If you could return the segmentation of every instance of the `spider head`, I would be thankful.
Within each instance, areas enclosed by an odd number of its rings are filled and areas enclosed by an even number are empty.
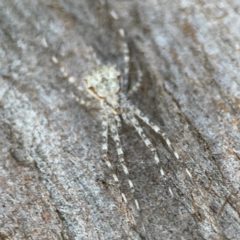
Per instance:
[[[101,65],[97,67],[91,72],[84,77],[84,81],[88,90],[97,98],[100,99],[106,99],[107,103],[113,108],[117,115],[119,111],[119,99],[117,93],[119,92],[120,88],[119,77],[120,79],[120,73],[116,68],[114,65]]]

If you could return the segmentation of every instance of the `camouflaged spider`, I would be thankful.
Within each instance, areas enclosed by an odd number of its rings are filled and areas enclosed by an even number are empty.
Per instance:
[[[139,78],[136,84],[126,96],[120,91],[120,82],[127,79],[129,72],[129,50],[125,38],[125,34],[123,29],[119,29],[119,34],[123,39],[122,44],[122,48],[124,56],[124,71],[122,75],[114,64],[103,65],[97,58],[93,51],[92,53],[92,59],[95,63],[96,67],[94,68],[84,76],[84,81],[87,91],[100,101],[103,110],[102,123],[102,158],[108,167],[109,168],[113,168],[108,158],[108,141],[109,129],[110,131],[110,135],[114,141],[116,146],[118,159],[127,178],[129,186],[132,192],[134,192],[134,185],[129,176],[129,171],[125,163],[123,151],[118,131],[121,126],[121,117],[124,122],[133,127],[142,139],[146,145],[151,151],[156,164],[159,165],[160,161],[156,150],[140,125],[138,119],[140,119],[153,129],[157,133],[162,137],[170,151],[178,161],[179,156],[172,146],[170,141],[166,136],[166,135],[158,126],[151,122],[148,117],[143,114],[138,108],[130,103],[127,99],[127,97],[136,92],[141,84],[141,70],[138,71]],[[76,86],[80,90],[81,88],[77,84],[74,78],[68,74],[65,68],[62,67],[60,70],[70,83]],[[137,210],[141,210],[137,199],[134,200]],[[121,193],[123,200],[127,205],[127,199],[124,193]],[[52,58],[53,63],[57,64],[58,60],[54,55]],[[113,176],[114,181],[119,182],[118,178],[115,173]],[[113,18],[117,17],[116,12],[110,12]],[[164,171],[160,166],[160,173],[163,177]],[[79,103],[80,98],[74,97]],[[169,188],[170,193],[173,195],[171,189]]]

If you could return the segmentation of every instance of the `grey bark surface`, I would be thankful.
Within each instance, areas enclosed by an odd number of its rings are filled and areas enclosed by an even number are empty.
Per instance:
[[[240,192],[240,137],[239,132],[240,76],[240,4],[238,0],[207,1],[199,0],[166,1],[162,0],[132,1],[59,0],[53,1],[38,0],[8,1],[0,0],[0,7],[0,148],[0,239],[182,239],[240,239]],[[67,81],[59,69],[63,67],[82,84],[83,74],[94,66],[91,56],[93,50],[103,64],[116,64],[122,71],[123,55],[118,32],[119,27],[125,29],[131,59],[129,78],[125,93],[136,83],[138,65],[143,74],[141,87],[129,100],[140,108],[150,119],[164,130],[180,156],[179,160],[174,159],[158,135],[142,122],[143,127],[156,147],[166,176],[162,177],[149,151],[132,127],[124,123],[120,131],[126,162],[136,189],[134,195],[130,191],[116,157],[116,150],[113,141],[109,138],[109,157],[114,167],[111,173],[101,159],[101,109],[97,100],[89,97],[87,91],[79,91]],[[116,173],[121,181],[118,185],[111,180],[112,172]],[[134,207],[133,197],[138,199],[141,209],[140,214]],[[119,19],[113,19],[108,12],[115,11]],[[127,196],[128,205],[123,202],[121,191]],[[52,62],[52,55],[60,59],[57,65]],[[72,94],[77,95],[82,104],[75,101]],[[172,188],[173,196],[168,191]]]

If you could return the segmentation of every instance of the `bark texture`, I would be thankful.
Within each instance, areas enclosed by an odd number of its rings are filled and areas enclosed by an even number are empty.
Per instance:
[[[1,1],[0,6],[0,174],[0,239],[117,239],[240,239],[240,145],[239,122],[240,98],[240,54],[240,0],[215,0],[210,2],[203,0],[148,0],[144,1],[94,0],[21,0]],[[126,160],[136,191],[132,194],[116,158],[116,150],[113,141],[109,138],[109,157],[114,167],[111,172],[101,160],[101,109],[97,100],[90,98],[84,89],[79,91],[67,81],[65,76],[59,69],[63,67],[82,84],[83,73],[95,66],[91,56],[95,53],[103,64],[116,64],[121,70],[123,66],[122,40],[117,31],[124,27],[131,58],[129,80],[124,90],[126,94],[136,82],[138,66],[143,74],[141,87],[130,99],[132,103],[140,108],[150,119],[164,130],[180,156],[179,160],[174,159],[158,135],[141,122],[144,129],[157,149],[166,176],[161,176],[151,154],[133,128],[124,123],[120,132]],[[140,202],[141,212],[136,211],[133,200],[134,195]],[[112,172],[116,173],[121,181],[118,185],[111,180]],[[121,191],[127,196],[128,204],[123,203]],[[58,57],[59,63],[53,64],[52,56]],[[77,95],[82,104],[74,101],[73,94]],[[113,11],[117,13],[118,19],[112,18]],[[173,196],[168,191],[172,188]]]

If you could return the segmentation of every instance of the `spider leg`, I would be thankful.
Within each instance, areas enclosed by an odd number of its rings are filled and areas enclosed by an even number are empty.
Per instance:
[[[124,30],[123,28],[119,28],[118,30],[119,34],[122,39],[121,45],[121,49],[124,57],[123,58],[124,65],[123,70],[123,74],[121,82],[121,88],[125,90],[128,83],[129,70],[130,66],[130,54],[128,46],[126,39],[126,35]],[[138,69],[138,80],[136,84],[132,89],[127,95],[128,96],[130,96],[138,90],[141,85],[142,79],[142,74],[139,67],[137,67]],[[111,17],[115,20],[119,19],[119,18],[116,12],[112,10],[109,13]]]
[[[126,79],[129,73],[129,64],[130,56],[128,47],[127,43],[125,39],[125,32],[123,28],[120,28],[119,31],[119,33],[123,40],[122,47],[123,52],[124,56],[124,65],[125,63],[124,69],[124,73]]]
[[[132,88],[127,94],[127,97],[129,97],[138,91],[139,87],[140,88],[142,84],[142,73],[138,65],[137,68],[137,74],[138,78],[136,83]]]
[[[168,148],[178,162],[179,158],[179,156],[177,152],[176,152],[169,139],[167,138],[166,133],[165,133],[156,125],[150,121],[148,117],[143,114],[138,108],[132,106],[131,108],[134,112],[134,114],[148,125],[157,133],[162,137]],[[191,179],[192,179],[192,175],[188,169],[186,167],[186,172],[190,178]],[[171,189],[169,188],[171,195],[173,195]]]
[[[118,30],[119,34],[122,39],[122,41],[121,46],[124,57],[124,75],[123,79],[125,83],[128,78],[129,70],[129,64],[130,58],[129,49],[126,40],[125,36],[125,32],[123,28],[119,28]],[[114,10],[110,10],[109,13],[111,17],[115,20],[118,20],[119,18],[117,14]]]
[[[102,120],[102,130],[103,128],[102,135],[102,158],[103,160],[110,169],[111,167],[111,163],[109,162],[108,155],[108,117],[106,116],[104,116]]]
[[[138,108],[134,107],[133,106],[134,112],[134,114],[144,122],[148,125],[157,133],[161,136],[166,144],[170,151],[174,156],[177,160],[179,160],[179,156],[177,152],[175,150],[170,141],[167,137],[165,133],[156,125],[149,120],[149,118],[144,115]]]
[[[129,113],[122,114],[123,117],[126,122],[131,124],[135,129],[143,140],[145,144],[151,151],[154,157],[154,159],[157,165],[158,165],[160,161],[158,156],[157,153],[156,149],[152,144],[148,137],[146,135],[142,128],[139,124],[138,120],[136,119],[132,113],[128,112]],[[161,166],[160,171],[161,175],[163,176],[165,175],[163,170]]]
[[[69,73],[66,68],[66,67],[60,65],[60,63],[57,57],[53,55],[51,59],[51,60],[55,65],[59,65],[59,69],[65,79],[67,79],[67,81],[78,89],[78,91],[82,92],[84,91],[82,87],[77,83],[75,78],[71,75]]]
[[[109,118],[108,120],[108,115],[104,115],[102,121],[102,150],[101,148],[102,159],[110,170],[112,167],[112,165],[109,160],[108,155],[108,124]],[[116,174],[114,174],[112,175],[115,182],[119,182],[118,177],[117,178]]]
[[[154,159],[157,165],[159,165],[160,160],[157,154],[156,148],[153,146],[151,142],[146,135],[141,126],[140,126],[138,121],[132,113],[129,112],[127,113],[122,114],[123,117],[126,122],[131,124],[135,129],[143,140],[145,144],[151,151],[154,156]],[[160,171],[161,176],[164,176],[165,174],[161,166]],[[171,195],[172,197],[173,195],[173,193],[170,186],[168,189]]]
[[[129,67],[130,59],[130,55],[128,45],[125,38],[125,32],[123,28],[120,28],[119,31],[120,36],[122,39],[122,41],[121,46],[124,57],[123,59],[124,63],[123,75],[122,78],[121,82],[122,86],[120,87],[125,90],[128,83]]]
[[[118,132],[117,126],[119,127],[121,126],[121,122],[119,117],[120,116],[116,115],[115,116],[111,118],[110,127],[112,137],[116,145],[118,158],[119,161],[128,180],[128,184],[133,194],[134,192],[134,186],[132,181],[128,178],[129,173],[128,169],[125,163],[123,151],[120,139]],[[139,204],[137,199],[135,198],[134,200],[137,210],[140,210]],[[127,203],[127,201],[126,197],[124,193],[121,193],[123,198],[124,202]]]
[[[56,56],[52,56],[51,60],[54,64],[58,66],[61,73],[64,78],[65,79],[79,91],[83,95],[85,94],[85,90],[84,89],[76,80],[74,76],[70,75],[65,66],[62,66],[59,60]],[[91,104],[90,102],[85,100],[85,99],[80,97],[76,95],[72,92],[71,94],[71,98],[75,101],[79,103],[80,105],[87,106]],[[93,52],[92,54],[94,59],[97,59]],[[94,60],[95,62],[98,60]]]

